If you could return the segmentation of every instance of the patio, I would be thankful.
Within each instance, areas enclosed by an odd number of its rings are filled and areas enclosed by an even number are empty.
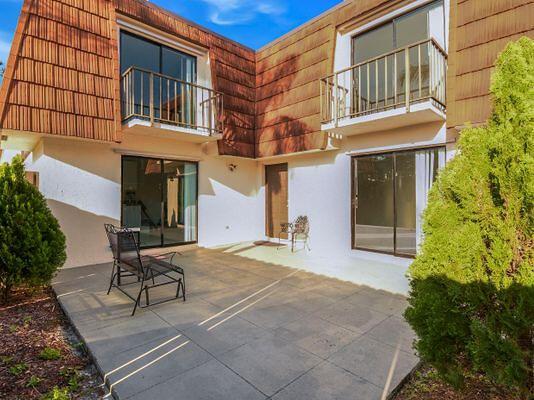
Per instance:
[[[175,261],[186,270],[187,302],[176,301],[140,310],[131,318],[132,302],[116,290],[106,295],[111,265],[105,264],[61,270],[53,285],[61,305],[85,342],[108,386],[108,395],[120,399],[295,399],[384,399],[416,365],[418,360],[411,349],[413,333],[401,316],[406,304],[405,297],[308,272],[239,255],[227,249],[190,248]],[[153,300],[169,294],[166,287],[154,292]],[[260,251],[276,251],[272,248]]]

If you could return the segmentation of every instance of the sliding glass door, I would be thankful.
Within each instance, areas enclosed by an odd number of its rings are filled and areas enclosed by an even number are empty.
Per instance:
[[[353,157],[353,248],[410,256],[415,255],[422,239],[422,230],[421,219],[422,213],[427,204],[428,192],[436,176],[437,172],[445,163],[445,148],[434,148]]]
[[[122,156],[122,226],[139,231],[140,247],[155,247],[197,242],[197,178],[198,168],[196,163],[180,161],[130,156]]]

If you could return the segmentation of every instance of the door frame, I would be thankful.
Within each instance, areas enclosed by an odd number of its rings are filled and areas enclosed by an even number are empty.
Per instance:
[[[161,221],[160,228],[160,245],[154,245],[144,246],[139,242],[139,248],[144,249],[163,248],[189,245],[198,243],[199,231],[198,217],[199,211],[199,205],[198,201],[199,197],[199,162],[187,160],[162,158],[155,156],[134,155],[122,154],[120,164],[121,162],[120,203],[120,225],[123,226],[123,203],[124,199],[123,182],[124,169],[123,166],[123,160],[125,157],[157,160],[161,162],[160,184],[163,185],[164,170],[163,167],[163,161],[174,161],[185,162],[193,164],[196,164],[196,191],[195,195],[196,207],[196,217],[195,221],[196,227],[196,240],[172,244],[164,244],[163,229],[163,224],[164,220],[163,216],[164,212],[163,205],[164,200],[163,197],[163,186],[160,190],[160,217]]]
[[[264,184],[265,188],[265,198],[264,205],[265,215],[264,222],[265,236],[268,238],[277,238],[276,233],[273,226],[273,236],[269,236],[267,231],[268,221],[269,216],[268,213],[268,204],[269,198],[268,193],[269,195],[267,176],[267,168],[273,166],[278,166],[285,165],[287,176],[286,189],[287,199],[287,218],[289,223],[289,166],[287,162],[282,163],[264,164],[263,167]]]
[[[351,197],[350,201],[351,215],[351,249],[390,255],[403,258],[414,259],[415,255],[397,252],[397,210],[396,203],[397,187],[396,182],[397,178],[396,173],[396,154],[406,152],[422,150],[443,149],[444,152],[445,164],[447,159],[446,144],[436,144],[436,145],[412,147],[400,148],[387,150],[367,152],[351,155],[351,161],[350,165],[351,171]],[[381,155],[384,154],[392,154],[393,158],[393,177],[392,181],[393,189],[393,252],[388,251],[372,249],[357,246],[356,241],[356,215],[355,204],[356,200],[355,189],[355,167],[357,159],[374,155]]]

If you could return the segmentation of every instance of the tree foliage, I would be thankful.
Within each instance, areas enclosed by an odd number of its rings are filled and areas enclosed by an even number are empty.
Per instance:
[[[0,164],[0,289],[6,301],[10,291],[14,286],[22,284],[33,286],[43,285],[49,282],[58,268],[62,266],[66,258],[65,249],[65,237],[61,231],[58,222],[47,206],[46,201],[40,192],[25,179],[24,165],[21,156],[16,156],[11,164]]]
[[[531,394],[533,389],[534,291],[533,237],[534,223],[533,206],[534,190],[534,42],[526,37],[507,46],[498,58],[492,80],[493,112],[486,126],[467,129],[461,132],[458,144],[458,153],[441,172],[429,195],[429,203],[424,215],[425,240],[420,253],[410,268],[411,288],[408,308],[405,315],[419,337],[415,347],[422,358],[434,365],[444,379],[457,386],[461,386],[466,373],[481,372],[497,384],[505,384]]]

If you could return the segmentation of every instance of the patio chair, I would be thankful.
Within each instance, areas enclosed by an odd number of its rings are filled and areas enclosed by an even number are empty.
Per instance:
[[[141,256],[138,244],[135,238],[134,232],[126,228],[118,228],[112,225],[106,224],[105,228],[112,251],[114,260],[108,293],[108,295],[113,287],[117,288],[124,294],[135,302],[134,308],[132,312],[132,317],[138,307],[142,308],[171,301],[181,297],[185,301],[186,299],[185,288],[185,277],[183,268],[179,266],[172,264],[175,252],[167,253],[154,256],[148,255]],[[150,304],[149,290],[154,288],[173,284],[177,285],[175,296]],[[137,296],[133,297],[123,289],[125,285],[139,284],[140,286]],[[136,281],[125,284],[121,282],[120,277],[131,276],[137,277]],[[156,283],[155,278],[162,277],[167,279],[160,283]],[[143,291],[145,294],[145,304],[141,305],[141,298]],[[178,277],[171,275],[171,273],[178,275]],[[180,289],[183,294],[180,296]]]
[[[281,243],[281,235],[286,234],[290,237],[291,243],[291,251],[294,252],[295,244],[299,236],[303,237],[304,244],[304,248],[308,248],[308,250],[311,250],[308,244],[309,232],[309,221],[307,216],[300,215],[302,216],[297,217],[294,222],[281,223],[281,228],[279,234],[279,246]]]

